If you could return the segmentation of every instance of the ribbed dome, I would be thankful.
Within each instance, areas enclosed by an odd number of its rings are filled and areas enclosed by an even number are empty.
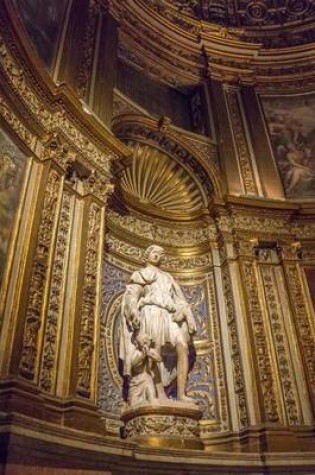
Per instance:
[[[128,168],[124,170],[121,180],[122,191],[137,199],[139,204],[153,206],[167,212],[174,213],[194,213],[200,211],[203,205],[201,192],[196,182],[185,168],[181,166],[174,160],[159,150],[150,146],[129,141],[128,145],[134,149],[133,158],[132,162]]]

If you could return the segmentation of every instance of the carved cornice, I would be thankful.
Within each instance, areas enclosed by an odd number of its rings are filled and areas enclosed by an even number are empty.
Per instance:
[[[243,248],[247,241],[250,249],[249,253],[253,255],[254,239],[270,240],[275,240],[280,243],[288,242],[291,243],[301,240],[307,242],[315,237],[315,220],[310,209],[310,214],[305,215],[304,213],[308,213],[308,208],[294,203],[285,203],[263,200],[234,199],[224,204],[213,206],[212,213],[219,233],[224,241],[229,241],[242,242]]]

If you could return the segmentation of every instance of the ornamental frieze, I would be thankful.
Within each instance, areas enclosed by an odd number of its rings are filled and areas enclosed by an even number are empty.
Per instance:
[[[179,226],[174,225],[170,226],[159,224],[156,219],[154,223],[153,223],[132,215],[124,215],[112,210],[108,210],[107,223],[110,229],[115,230],[119,228],[127,232],[128,234],[147,239],[152,241],[155,240],[160,243],[174,247],[193,246],[200,246],[201,244],[205,244],[211,240],[215,240],[216,236],[216,231],[214,225],[210,224],[206,226],[192,226],[187,224]]]
[[[225,382],[226,380],[226,372],[224,362],[222,343],[220,332],[220,318],[216,294],[215,279],[214,274],[212,271],[208,276],[208,302],[210,314],[211,315],[210,322],[212,336],[214,360],[213,362],[215,370],[217,393],[217,411],[219,415],[220,425],[222,430],[227,430],[229,426],[228,399],[227,391]]]
[[[212,264],[212,258],[210,253],[191,257],[172,257],[166,254],[164,265],[165,269],[180,272],[190,270],[201,270],[208,269]],[[106,244],[109,250],[109,251],[123,259],[127,260],[131,260],[137,263],[142,263],[144,249],[123,241],[117,238],[113,234],[108,234],[106,238]]]

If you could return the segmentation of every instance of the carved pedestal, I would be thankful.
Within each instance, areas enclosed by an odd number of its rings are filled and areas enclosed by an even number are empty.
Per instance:
[[[121,418],[124,424],[124,434],[127,439],[138,444],[158,448],[190,449],[203,450],[203,445],[199,437],[199,422],[203,413],[198,407],[193,404],[182,403],[177,401],[167,401],[158,405],[138,405],[133,407],[122,413]]]

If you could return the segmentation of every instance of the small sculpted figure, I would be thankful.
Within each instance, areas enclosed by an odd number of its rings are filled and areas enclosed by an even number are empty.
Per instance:
[[[131,377],[129,383],[129,388],[128,399],[129,405],[133,406],[144,402],[153,403],[157,400],[157,394],[154,380],[158,373],[157,362],[161,362],[161,357],[155,349],[151,348],[151,341],[148,335],[143,334],[136,337],[135,348],[131,361]]]
[[[144,252],[145,267],[133,273],[124,295],[122,303],[122,315],[120,335],[120,357],[124,364],[124,376],[132,375],[132,360],[137,336],[147,335],[150,339],[154,348],[161,359],[157,364],[159,371],[155,372],[154,381],[159,401],[167,399],[164,388],[177,379],[177,399],[186,402],[193,402],[186,394],[186,385],[188,373],[188,361],[189,343],[196,330],[196,324],[190,308],[178,284],[170,274],[160,269],[160,265],[163,261],[165,251],[160,246],[152,245]]]

